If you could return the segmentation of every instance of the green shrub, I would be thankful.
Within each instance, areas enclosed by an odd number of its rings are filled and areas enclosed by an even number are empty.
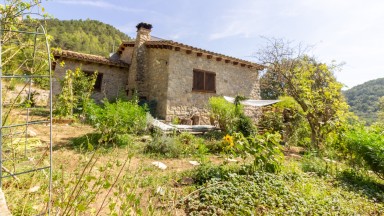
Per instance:
[[[221,130],[222,130],[227,133],[228,133],[232,132],[236,130],[237,117],[237,113],[236,106],[233,104],[227,101],[222,97],[211,97],[209,100],[209,109],[211,113],[211,118],[215,119],[219,124]]]
[[[282,136],[282,140],[286,145],[295,146],[300,146],[309,147],[311,144],[310,133],[310,129],[303,112],[301,108],[297,103],[292,97],[280,97],[280,102],[276,104],[271,107],[267,107],[263,110],[263,114],[259,122],[259,126],[266,131],[271,132],[279,132]]]
[[[87,118],[93,127],[94,126],[102,135],[100,142],[103,143],[109,143],[107,142],[115,143],[118,135],[125,134],[138,134],[142,133],[146,130],[147,122],[146,120],[147,118],[146,108],[141,107],[134,101],[125,101],[117,100],[116,103],[110,103],[105,99],[101,107],[92,102],[86,106],[86,110]]]
[[[384,213],[384,207],[382,203],[376,203],[357,193],[352,193],[336,187],[330,187],[331,184],[318,177],[310,178],[293,173],[274,174],[265,172],[256,172],[251,175],[242,175],[230,174],[228,178],[224,181],[219,181],[214,178],[199,187],[198,192],[184,199],[185,214],[190,215],[380,215]],[[208,169],[201,170],[200,175],[203,179],[205,176],[216,175],[222,178],[224,171]]]
[[[58,95],[54,104],[54,115],[61,117],[73,117],[73,114],[84,114],[84,108],[89,101],[96,81],[97,76],[97,72],[90,76],[83,72],[79,67],[75,71],[67,70],[64,79],[60,80],[62,89],[59,95]]]
[[[347,149],[349,154],[349,158],[353,165],[359,167],[366,167],[370,169],[381,178],[384,179],[384,126],[380,124],[377,124],[370,127],[365,127],[361,125],[357,125],[346,132],[346,138],[345,140]]]
[[[182,155],[183,151],[182,143],[175,137],[171,136],[162,135],[158,136],[155,136],[152,140],[152,141],[147,143],[144,149],[144,153],[150,153],[162,156],[169,158],[178,158]]]

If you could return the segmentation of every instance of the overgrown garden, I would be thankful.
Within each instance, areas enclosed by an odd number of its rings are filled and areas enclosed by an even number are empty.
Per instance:
[[[69,131],[74,134],[71,138],[61,139],[59,144],[55,144],[54,158],[52,211],[56,215],[280,215],[384,215],[384,121],[367,126],[350,112],[341,92],[342,84],[337,81],[333,74],[340,66],[322,63],[299,47],[281,39],[269,39],[257,55],[266,68],[260,79],[262,96],[266,99],[280,99],[279,103],[263,108],[257,123],[246,116],[241,101],[247,98],[237,96],[234,105],[221,97],[210,97],[207,107],[220,130],[198,135],[177,132],[165,134],[152,126],[153,117],[149,113],[148,105],[139,102],[137,97],[127,98],[122,95],[112,101],[94,102],[91,97],[96,74],[89,76],[79,68],[74,71],[69,70],[61,82],[63,87],[61,93],[55,97],[55,119],[71,119],[70,125],[56,125],[57,134]],[[40,192],[48,186],[42,184],[47,175],[32,173],[22,177],[17,181],[10,180],[2,187],[13,215],[34,215],[45,213],[47,194]],[[10,1],[19,8],[23,8],[22,1]],[[46,113],[35,112],[35,116],[46,117]],[[44,139],[43,128],[37,138]],[[1,9],[11,11],[12,7]],[[18,116],[14,114],[13,119],[17,120]],[[9,50],[16,49],[10,45]]]

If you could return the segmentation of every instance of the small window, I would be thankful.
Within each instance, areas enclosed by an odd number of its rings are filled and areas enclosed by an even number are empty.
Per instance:
[[[97,76],[94,86],[94,90],[99,91],[101,91],[102,83],[103,74],[102,73],[98,73]]]
[[[210,72],[199,70],[194,69],[193,72],[193,86],[192,90],[194,91],[211,92],[215,93],[216,91],[216,87],[215,82],[216,74],[212,72]]]
[[[102,73],[98,73],[97,76],[94,86],[94,90],[97,91],[101,91],[103,75]],[[92,76],[94,73],[95,72],[85,71],[83,72],[85,73],[89,76]]]

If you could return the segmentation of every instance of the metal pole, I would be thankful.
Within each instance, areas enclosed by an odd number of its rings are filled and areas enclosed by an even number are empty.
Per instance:
[[[53,118],[52,113],[53,109],[52,104],[52,65],[51,61],[50,48],[47,38],[47,36],[45,28],[41,25],[41,27],[43,31],[46,43],[47,52],[48,56],[49,76],[49,82],[50,90],[49,99],[50,119],[50,154],[49,158],[50,164],[49,185],[49,191],[48,210],[48,215],[51,215],[52,195],[52,171],[53,167],[52,158],[52,120]]]

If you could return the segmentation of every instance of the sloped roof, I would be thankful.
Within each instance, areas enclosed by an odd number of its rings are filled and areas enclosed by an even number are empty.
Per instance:
[[[129,64],[119,60],[116,60],[108,58],[101,56],[89,54],[81,53],[68,50],[54,50],[53,53],[54,57],[56,58],[60,57],[65,58],[78,60],[85,61],[102,64],[120,67],[129,67]]]
[[[235,65],[239,65],[243,67],[247,66],[249,68],[264,69],[264,66],[259,64],[248,61],[225,55],[213,52],[195,47],[180,43],[170,40],[162,40],[164,39],[157,40],[160,38],[156,38],[156,40],[152,40],[145,42],[145,45],[149,48],[169,49],[177,51],[184,50],[189,54],[193,52],[194,53],[195,53],[199,56],[206,55],[208,59],[215,59],[218,61],[225,61],[225,63],[231,63]],[[121,44],[118,50],[118,53],[122,53],[126,46],[130,47],[134,47],[136,42],[132,41],[126,41]]]

